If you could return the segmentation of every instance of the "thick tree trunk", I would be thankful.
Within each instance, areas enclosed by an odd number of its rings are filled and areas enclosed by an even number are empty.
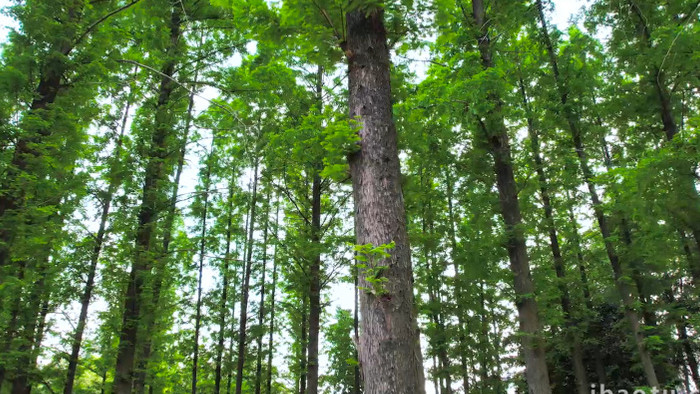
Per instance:
[[[133,261],[125,295],[125,306],[116,363],[114,390],[116,394],[131,394],[136,357],[137,337],[142,309],[142,295],[146,279],[152,267],[151,247],[157,219],[162,207],[160,185],[167,175],[166,164],[170,156],[168,144],[170,130],[168,118],[169,114],[168,104],[176,86],[171,78],[175,72],[177,47],[181,36],[181,8],[173,5],[170,26],[170,46],[168,52],[168,60],[163,68],[156,108],[155,127],[151,142],[151,151],[147,164],[143,187],[142,201],[138,213],[138,224],[136,238],[136,254]]]
[[[252,258],[254,246],[254,237],[253,237],[255,226],[257,197],[258,177],[258,160],[256,156],[254,166],[253,183],[250,210],[250,217],[248,233],[247,251],[241,295],[241,301],[238,336],[238,348],[237,352],[238,356],[236,374],[236,383],[235,394],[242,394],[243,378],[243,373],[245,362],[247,330],[247,317],[250,279],[252,268]]]
[[[207,219],[209,204],[209,191],[211,180],[211,168],[214,152],[214,139],[212,139],[212,143],[207,160],[204,184],[204,197],[201,221],[200,246],[199,254],[197,296],[196,304],[195,325],[195,329],[193,341],[193,358],[191,384],[191,393],[196,394],[198,381],[199,343],[199,339],[201,326],[202,310],[202,290],[203,271],[205,256],[207,228]]]
[[[235,178],[233,175],[229,183],[229,188],[227,209],[226,213],[227,217],[226,234],[226,247],[221,271],[222,281],[222,294],[219,305],[219,328],[216,351],[215,374],[215,383],[214,394],[220,394],[221,390],[222,370],[222,366],[228,306],[229,269],[231,254],[231,246],[233,227],[233,199],[235,183]]]
[[[560,247],[558,234],[554,220],[554,215],[549,188],[549,182],[544,169],[544,165],[540,150],[539,136],[534,124],[524,83],[521,77],[519,81],[519,87],[527,118],[527,125],[531,148],[540,189],[540,197],[542,202],[546,226],[548,231],[555,273],[557,277],[558,288],[560,293],[560,302],[567,327],[567,335],[571,341],[570,355],[578,394],[588,394],[590,388],[583,359],[583,352],[579,336],[571,331],[576,325],[572,313],[572,306],[566,280],[565,266]]]
[[[502,100],[492,91],[489,98],[494,106],[486,115],[485,122],[479,120],[484,134],[484,138],[494,158],[494,168],[499,196],[501,212],[506,228],[507,244],[511,270],[514,276],[514,284],[521,336],[522,351],[525,361],[528,386],[531,393],[544,394],[551,393],[543,341],[540,336],[540,327],[537,306],[534,296],[534,287],[532,281],[519,204],[517,186],[515,181],[510,150],[509,140],[502,113]],[[483,69],[493,68],[492,53],[484,4],[482,0],[472,0],[474,23],[481,28],[477,38]]]
[[[105,240],[107,225],[113,198],[120,184],[119,179],[120,164],[120,159],[125,131],[130,109],[131,102],[127,101],[124,111],[120,128],[110,169],[110,181],[104,197],[101,202],[102,208],[98,230],[95,236],[95,242],[90,259],[90,263],[87,280],[85,286],[81,299],[81,309],[73,338],[66,379],[64,386],[64,394],[72,394],[82,342],[83,336],[87,321],[89,305],[92,297],[100,254]]]
[[[377,246],[394,242],[396,247],[388,252],[392,255],[373,264],[388,267],[382,273],[388,280],[382,295],[364,291],[360,295],[362,322],[362,332],[359,342],[359,357],[364,379],[364,389],[367,394],[425,393],[425,383],[412,285],[413,278],[403,198],[400,182],[400,169],[396,132],[392,116],[389,52],[381,7],[369,10],[357,10],[347,13],[347,44],[345,48],[349,66],[349,100],[350,118],[359,121],[360,150],[349,157],[354,196],[357,243]],[[361,277],[360,286],[371,288],[371,284]]]
[[[615,282],[621,297],[625,311],[625,315],[629,323],[648,385],[652,387],[659,387],[659,383],[649,351],[644,344],[644,340],[640,325],[638,313],[635,308],[635,304],[632,287],[623,279],[623,272],[619,257],[611,241],[612,234],[608,223],[608,219],[604,213],[596,188],[593,182],[593,175],[588,163],[581,134],[576,121],[576,117],[568,103],[568,92],[560,78],[557,61],[557,56],[548,32],[541,0],[537,0],[537,4],[543,39],[549,58],[550,66],[559,92],[565,118],[569,127],[583,176],[588,188],[594,211],[600,230],[604,240],[605,248],[613,270]]]

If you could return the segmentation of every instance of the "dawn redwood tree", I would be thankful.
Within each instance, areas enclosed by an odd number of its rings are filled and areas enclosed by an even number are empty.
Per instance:
[[[169,41],[166,52],[166,58],[162,68],[154,116],[155,124],[150,143],[150,151],[146,166],[135,240],[136,249],[125,294],[125,306],[122,325],[119,337],[119,350],[117,356],[114,389],[117,394],[130,394],[132,390],[132,381],[137,358],[136,350],[138,346],[139,324],[142,317],[144,288],[154,262],[153,243],[158,217],[164,205],[163,191],[161,186],[169,174],[168,167],[172,165],[172,150],[169,144],[173,137],[170,121],[170,104],[177,86],[174,80],[178,58],[182,45],[183,10],[180,4],[172,3],[168,25]]]
[[[549,64],[559,96],[563,116],[569,129],[570,133],[579,162],[580,169],[586,183],[596,219],[605,244],[605,249],[613,271],[614,279],[625,309],[625,315],[632,330],[632,334],[648,385],[652,387],[659,387],[659,382],[649,349],[644,342],[644,337],[635,305],[633,285],[629,284],[624,277],[623,269],[619,254],[611,238],[613,234],[610,225],[610,218],[605,214],[596,186],[593,182],[593,173],[590,166],[582,137],[582,131],[575,112],[570,102],[568,89],[560,75],[558,61],[558,56],[553,42],[550,37],[546,20],[544,14],[542,0],[537,0],[538,19],[540,23],[542,40],[548,55]]]
[[[364,379],[364,389],[367,394],[412,393],[425,393],[425,383],[412,284],[413,278],[403,198],[400,181],[400,168],[396,133],[392,113],[389,51],[384,23],[384,9],[372,4],[347,12],[347,41],[344,45],[348,63],[349,109],[350,118],[357,121],[360,139],[359,150],[351,154],[349,158],[355,208],[355,227],[357,244],[378,246],[394,242],[396,247],[389,251],[390,257],[374,262],[375,266],[387,266],[382,274],[387,279],[382,294],[363,291],[360,296],[361,314],[361,332],[359,340],[358,355]],[[367,288],[373,287],[362,274],[359,286]]]
[[[515,180],[508,132],[504,121],[503,108],[504,104],[497,91],[493,90],[487,94],[491,107],[478,121],[483,143],[487,145],[494,160],[494,167],[502,217],[506,226],[507,245],[511,269],[513,273],[521,337],[522,350],[525,362],[528,387],[532,393],[545,394],[551,392],[543,342],[540,336],[540,324],[537,305],[534,295],[534,287],[531,276],[526,242],[522,227],[522,218],[518,198],[518,192]],[[494,67],[494,53],[492,49],[485,4],[483,0],[472,0],[473,21],[478,30],[477,39],[482,68],[487,71]]]
[[[566,324],[567,334],[571,339],[571,346],[570,353],[576,381],[576,386],[578,394],[588,394],[589,387],[583,356],[583,349],[578,334],[571,332],[575,324],[570,293],[566,283],[566,269],[560,246],[558,230],[555,225],[550,183],[545,171],[540,145],[539,133],[531,112],[529,100],[522,76],[518,81],[523,106],[526,112],[528,136],[530,140],[530,147],[538,180],[540,196],[544,212],[545,226],[548,233],[554,268],[556,275],[559,280],[558,288],[560,293],[560,302]]]

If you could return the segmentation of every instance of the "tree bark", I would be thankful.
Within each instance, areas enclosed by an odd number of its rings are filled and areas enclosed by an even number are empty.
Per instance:
[[[356,10],[347,13],[347,42],[344,47],[349,67],[349,116],[359,122],[359,150],[349,157],[355,207],[357,243],[377,246],[394,241],[396,247],[390,251],[391,256],[373,264],[388,267],[382,273],[387,280],[384,294],[378,295],[364,290],[360,296],[362,327],[359,349],[359,358],[364,378],[364,386],[366,394],[425,393],[425,383],[414,300],[412,270],[403,198],[400,182],[400,169],[396,132],[392,116],[389,53],[383,19],[383,8],[375,8],[368,10]],[[359,286],[372,288],[365,278],[361,278]]]
[[[503,102],[496,92],[490,92],[489,99],[494,106],[486,115],[484,122],[479,118],[485,141],[489,148],[494,159],[494,167],[501,211],[506,228],[507,244],[511,270],[514,275],[514,287],[518,312],[522,347],[526,368],[526,379],[531,393],[544,394],[551,393],[550,383],[543,342],[540,336],[540,327],[537,305],[534,296],[534,287],[532,281],[519,204],[517,186],[515,181],[510,150],[509,139],[502,112]],[[483,69],[493,68],[492,52],[485,9],[482,0],[473,0],[472,5],[474,21],[480,29],[477,39]]]

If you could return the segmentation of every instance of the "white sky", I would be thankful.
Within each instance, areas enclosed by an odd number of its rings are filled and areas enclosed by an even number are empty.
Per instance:
[[[560,30],[565,31],[571,20],[588,1],[584,0],[554,0],[555,10],[550,15],[551,20],[557,25]],[[335,284],[326,292],[330,297],[332,303],[329,310],[331,315],[337,306],[347,309],[353,309],[353,287],[349,284]],[[181,187],[180,194],[193,191],[196,183],[199,161],[196,153],[192,152],[188,157],[189,166],[183,174],[183,183]],[[0,14],[0,43],[6,42],[8,31],[17,27],[16,22],[4,14]],[[195,107],[198,112],[205,110],[209,104],[205,99],[197,97],[195,101]],[[211,99],[217,97],[216,89],[207,88],[200,94],[204,97]],[[428,394],[434,394],[433,385],[426,373],[426,390]],[[205,284],[205,288],[212,288],[214,284],[212,279],[215,275],[211,272],[204,276],[210,278],[209,283]],[[420,75],[423,67],[420,62],[415,62],[413,69]],[[0,0],[0,9],[12,4],[10,0]],[[276,361],[276,365],[283,365],[284,361],[281,357]],[[232,65],[240,62],[240,57],[231,60]],[[431,366],[431,361],[427,357],[425,361],[426,366]],[[70,330],[70,324],[63,322],[65,326]],[[321,370],[326,361],[322,359]],[[101,309],[96,305],[92,305],[96,309]],[[251,298],[257,299],[256,295]],[[422,342],[425,348],[425,341]],[[55,323],[60,325],[60,321]],[[276,352],[281,356],[281,352]],[[458,383],[454,383],[456,388]]]

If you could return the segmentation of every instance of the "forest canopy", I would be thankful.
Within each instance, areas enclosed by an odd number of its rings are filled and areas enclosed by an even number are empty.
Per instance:
[[[588,0],[565,25],[562,10],[580,2],[538,0],[1,0],[6,35],[0,55],[0,394],[59,393],[205,393],[384,394],[529,393],[686,392],[700,391],[700,2],[688,0]]]

